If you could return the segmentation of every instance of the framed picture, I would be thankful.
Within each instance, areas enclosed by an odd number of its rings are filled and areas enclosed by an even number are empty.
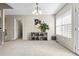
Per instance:
[[[35,24],[36,25],[41,23],[42,22],[38,19],[36,19],[34,20]]]

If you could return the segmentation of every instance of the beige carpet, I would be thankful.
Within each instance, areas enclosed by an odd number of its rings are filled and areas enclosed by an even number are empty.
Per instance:
[[[4,42],[6,43],[2,46],[0,46],[0,55],[7,56],[75,56],[75,54],[74,54],[63,47],[54,41],[53,40],[51,41],[27,41],[19,40],[15,40],[17,41],[12,41]]]

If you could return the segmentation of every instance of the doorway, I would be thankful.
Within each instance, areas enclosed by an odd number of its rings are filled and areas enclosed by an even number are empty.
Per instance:
[[[18,21],[18,38],[21,39],[22,39],[22,23],[19,19]]]
[[[14,39],[22,39],[23,33],[22,35],[23,31],[22,28],[22,24],[21,20],[15,19],[14,24]]]

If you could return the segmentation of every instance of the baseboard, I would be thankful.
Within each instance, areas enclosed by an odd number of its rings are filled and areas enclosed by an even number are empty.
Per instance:
[[[61,42],[56,41],[56,42],[68,50],[78,56],[79,56],[77,53],[71,50],[60,43]]]

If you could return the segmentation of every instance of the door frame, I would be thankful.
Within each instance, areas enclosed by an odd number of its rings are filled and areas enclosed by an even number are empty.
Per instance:
[[[75,47],[75,53],[78,54],[79,54],[79,44],[78,46],[79,40],[79,34],[78,36],[79,28],[79,22],[78,18],[79,20],[78,14],[79,16],[79,6],[78,8],[79,3],[76,3],[74,4],[75,8],[74,6],[75,10],[74,15],[75,13],[74,20],[75,30],[74,31],[74,35],[75,39],[74,37]]]

